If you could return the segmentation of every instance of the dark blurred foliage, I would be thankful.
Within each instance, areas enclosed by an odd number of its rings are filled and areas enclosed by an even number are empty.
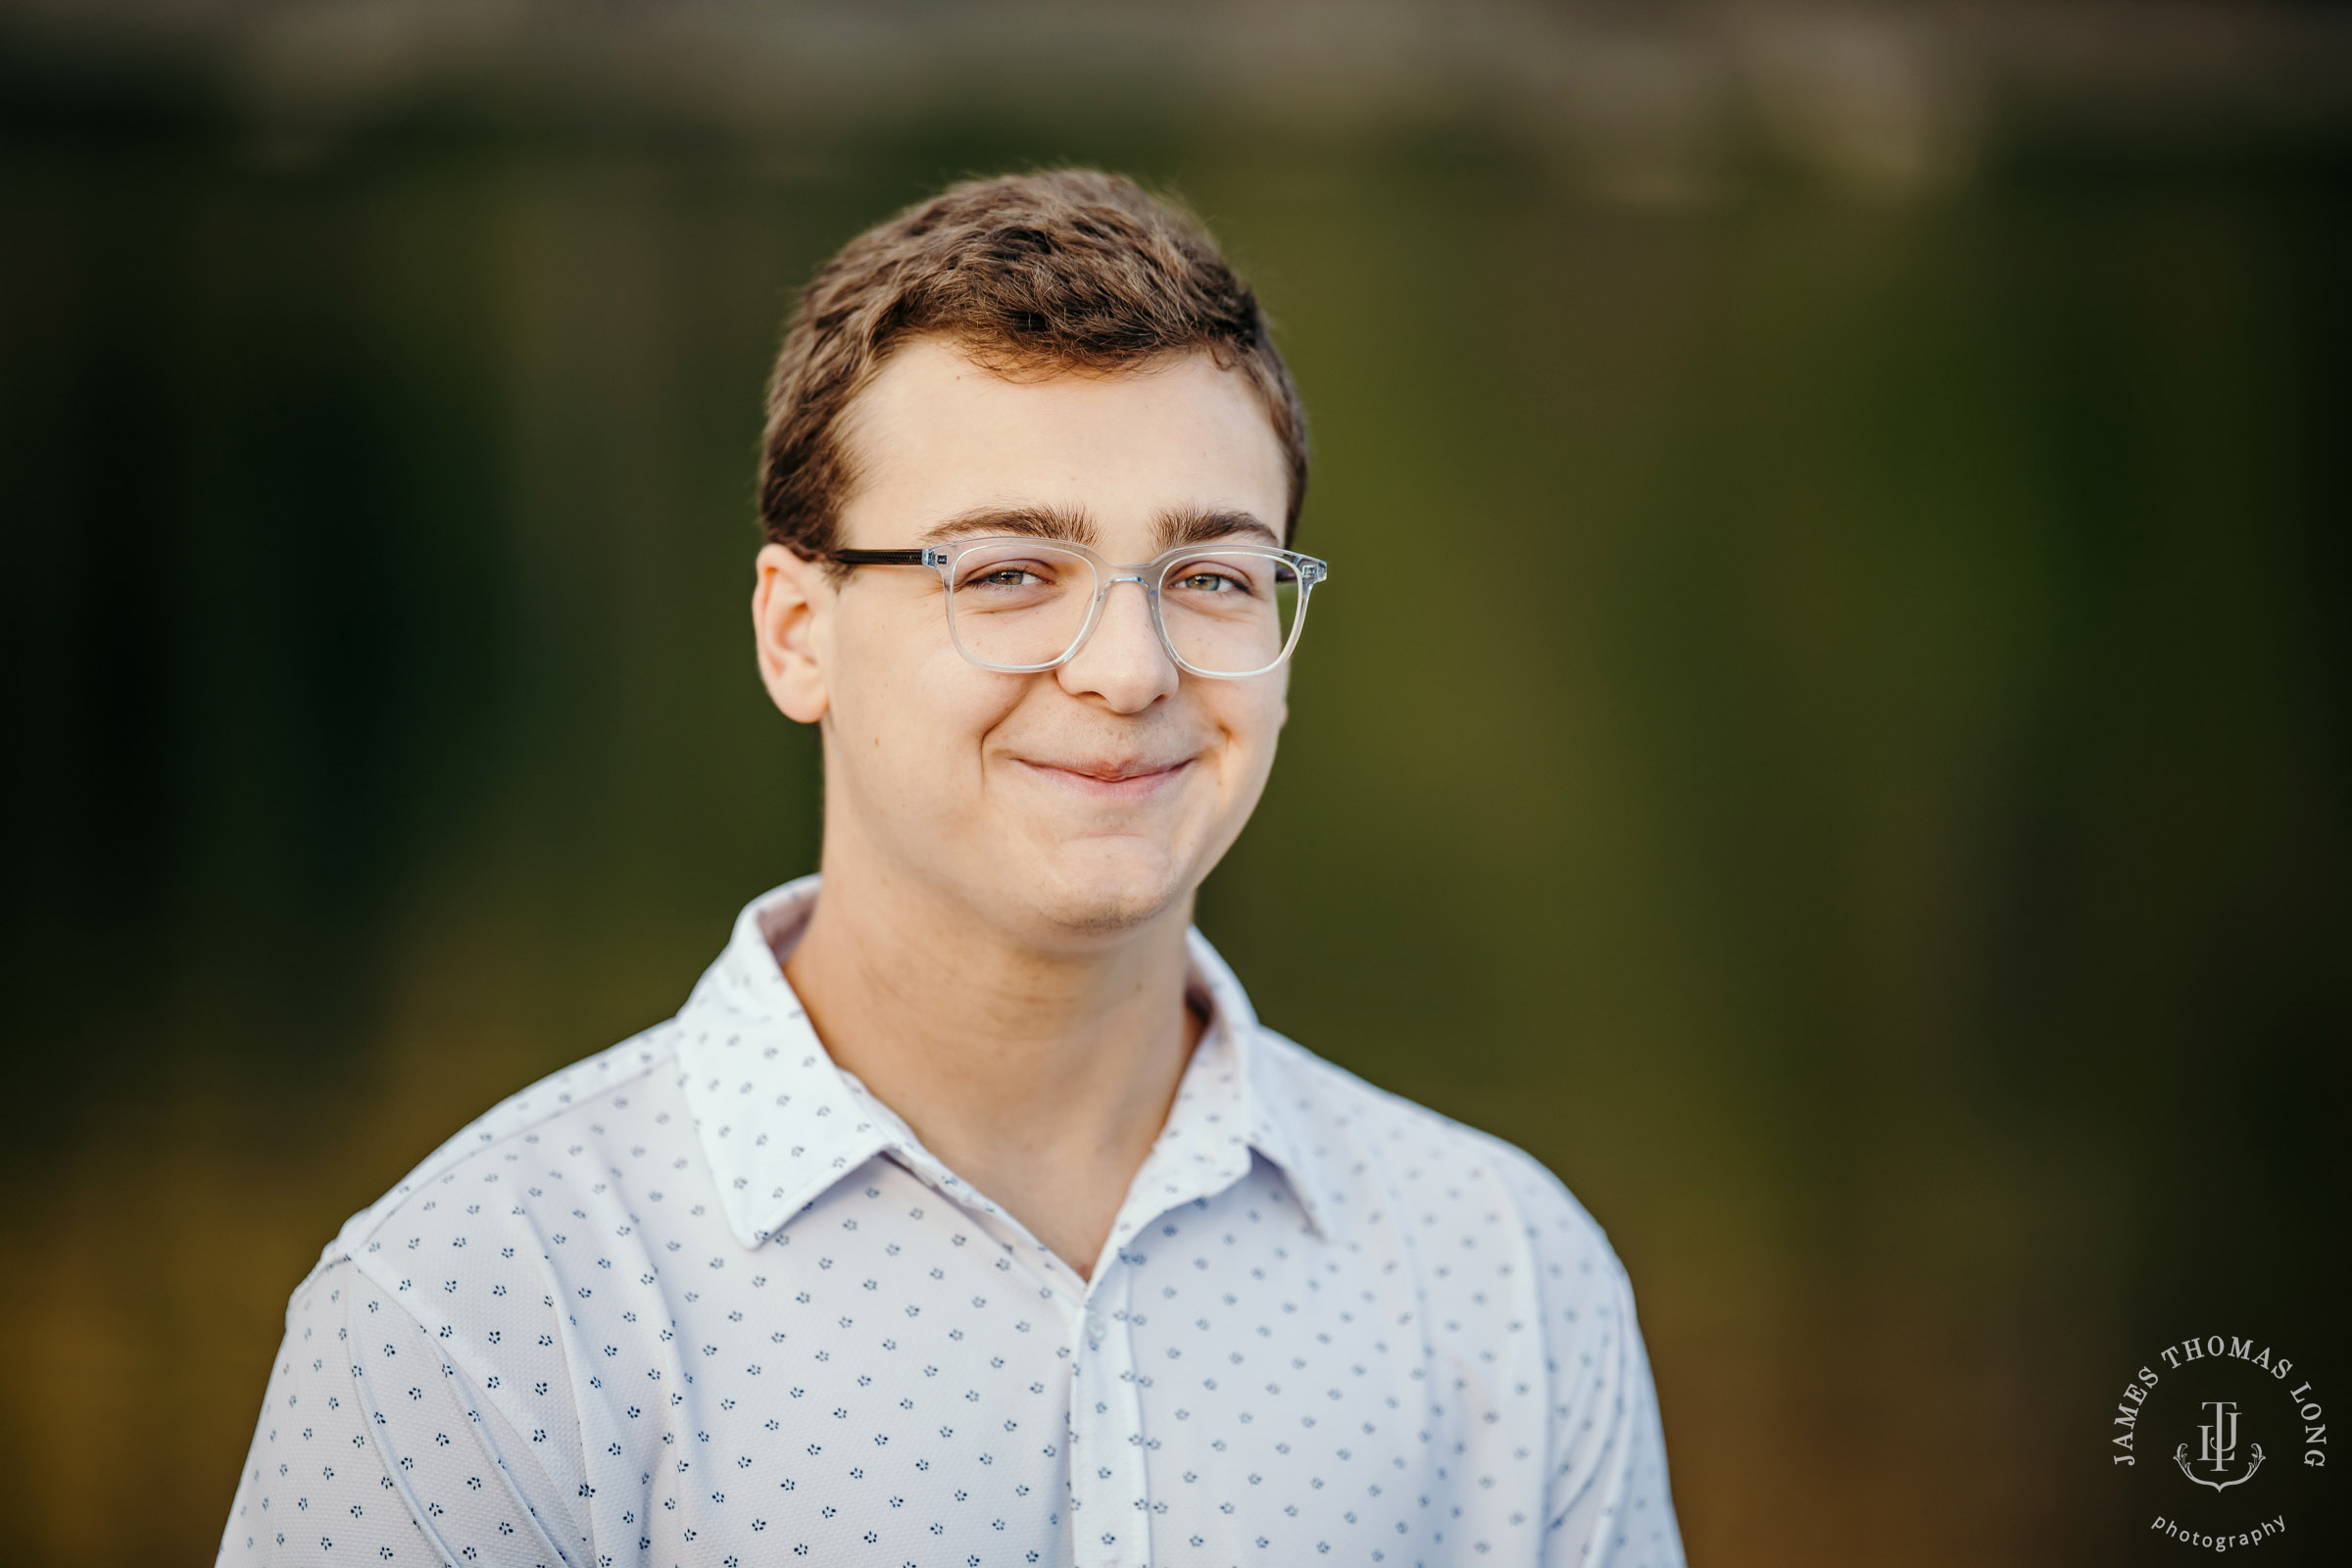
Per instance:
[[[2243,7],[1580,11],[1536,7],[817,8],[0,5],[0,472],[9,1137],[0,1147],[0,1311],[18,1370],[0,1383],[0,1561],[135,1564],[200,1558],[218,1538],[289,1290],[341,1220],[493,1100],[674,1009],[745,898],[811,865],[818,810],[814,745],[764,705],[745,639],[760,385],[794,284],[857,228],[957,174],[1078,159],[1168,183],[1204,212],[1273,306],[1318,443],[1304,542],[1336,564],[1297,667],[1287,752],[1257,821],[1204,895],[1201,917],[1278,1027],[1377,1081],[1522,1143],[1561,1172],[1610,1230],[1640,1288],[1692,1558],[1712,1564],[2137,1561],[2146,1526],[2107,1462],[2114,1390],[2162,1344],[2221,1331],[2290,1345],[2328,1395],[2352,1400],[2344,1319],[2346,1044],[2352,1041],[2352,36],[2330,12]],[[2344,1540],[2336,1498],[2293,1475],[2294,1550]]]

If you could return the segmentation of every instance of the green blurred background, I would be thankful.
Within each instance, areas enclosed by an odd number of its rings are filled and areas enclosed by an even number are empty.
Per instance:
[[[819,807],[814,743],[764,703],[746,639],[760,389],[793,288],[848,235],[954,176],[1072,160],[1128,170],[1189,198],[1261,289],[1306,395],[1317,452],[1302,542],[1336,565],[1299,659],[1285,756],[1255,823],[1203,895],[1201,917],[1275,1025],[1376,1081],[1519,1142],[1562,1173],[1609,1231],[1641,1292],[1688,1545],[1701,1564],[2138,1561],[2146,1528],[2107,1464],[2114,1390],[2162,1344],[2220,1329],[2293,1345],[2338,1401],[2352,1397],[2345,1310],[2347,1040],[2352,1040],[2352,36],[2338,12],[2246,6],[1573,9],[1550,5],[678,6],[0,2],[0,441],[7,1137],[0,1141],[0,1561],[121,1565],[205,1560],[218,1540],[290,1289],[342,1220],[492,1101],[673,1010],[750,895],[811,867]],[[2310,1492],[2296,1542],[2344,1523]]]

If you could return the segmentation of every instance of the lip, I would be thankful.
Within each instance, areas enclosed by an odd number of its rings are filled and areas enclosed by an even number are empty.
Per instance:
[[[1021,758],[1021,765],[1051,783],[1096,800],[1110,802],[1142,801],[1176,783],[1194,764],[1194,759],[1188,758],[1169,763],[1094,761],[1054,763]]]

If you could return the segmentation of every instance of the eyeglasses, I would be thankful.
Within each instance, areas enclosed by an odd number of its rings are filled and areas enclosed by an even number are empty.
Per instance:
[[[1110,587],[1133,582],[1146,593],[1155,630],[1168,655],[1183,671],[1211,678],[1239,678],[1267,673],[1287,660],[1297,645],[1311,590],[1329,575],[1326,562],[1294,552],[1247,543],[1185,545],[1142,564],[1113,564],[1083,544],[1023,536],[975,538],[915,550],[833,550],[826,558],[844,566],[903,565],[934,568],[943,579],[951,638],[965,659],[988,669],[1021,674],[1055,668],[1075,656],[1096,629]]]

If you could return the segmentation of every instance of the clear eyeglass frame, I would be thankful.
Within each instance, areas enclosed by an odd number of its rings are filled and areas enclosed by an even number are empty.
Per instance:
[[[1004,673],[1037,673],[1059,667],[1080,653],[1099,626],[1109,590],[1121,583],[1134,583],[1145,592],[1154,631],[1164,652],[1181,670],[1206,679],[1242,679],[1269,673],[1289,660],[1300,639],[1313,588],[1330,576],[1327,561],[1268,545],[1199,542],[1174,547],[1145,564],[1114,564],[1082,542],[1027,536],[989,535],[957,540],[939,546],[884,550],[835,549],[823,558],[845,567],[876,565],[922,566],[939,572],[951,637],[959,655],[975,665]],[[1085,559],[1094,571],[1095,588],[1082,624],[1058,655],[1038,663],[1008,663],[982,658],[967,645],[959,629],[956,602],[959,564],[975,554],[1016,546],[1029,546]],[[1295,573],[1297,604],[1279,651],[1265,663],[1244,670],[1210,670],[1188,660],[1169,631],[1161,598],[1168,572],[1188,561],[1198,561],[1205,554],[1267,560]]]

